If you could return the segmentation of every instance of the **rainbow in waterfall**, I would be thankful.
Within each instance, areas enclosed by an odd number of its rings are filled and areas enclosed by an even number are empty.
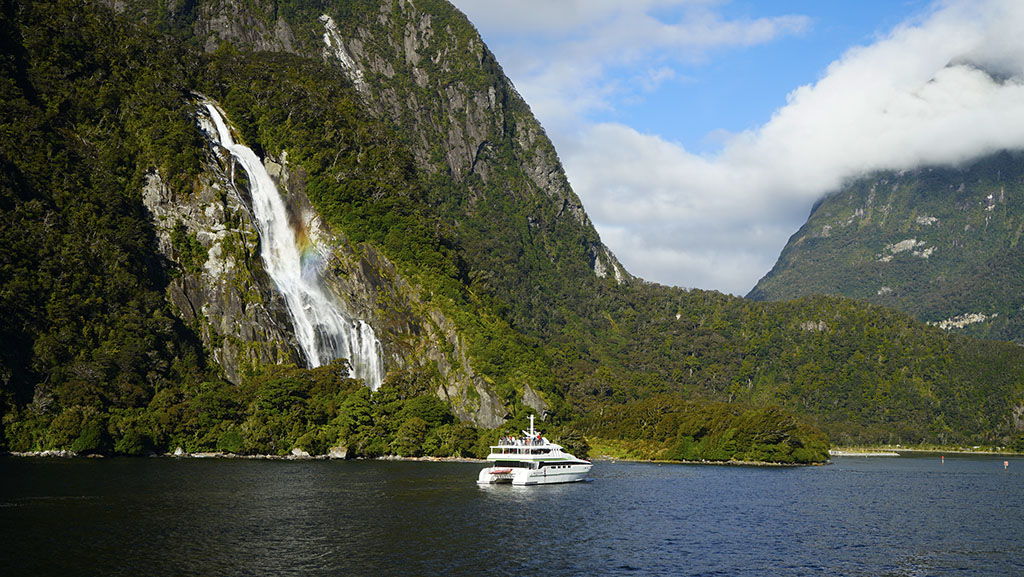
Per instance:
[[[220,143],[244,169],[249,176],[253,215],[260,235],[261,254],[266,268],[285,300],[293,323],[296,337],[310,367],[317,367],[339,357],[349,359],[355,377],[362,379],[375,391],[383,379],[383,357],[380,343],[370,325],[363,320],[350,318],[341,312],[336,298],[324,286],[321,276],[322,258],[305,227],[291,224],[286,206],[274,182],[255,153],[246,146],[235,143],[219,108],[207,101],[206,106],[217,130]]]

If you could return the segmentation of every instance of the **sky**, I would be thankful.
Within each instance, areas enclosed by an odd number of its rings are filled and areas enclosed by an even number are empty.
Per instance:
[[[957,164],[1006,148],[1024,148],[1024,1],[1014,0],[732,0],[452,0],[470,18],[555,145],[569,180],[604,242],[632,274],[657,283],[744,295],[770,270],[788,239],[805,221],[814,202],[852,178],[875,170],[912,168],[924,164]]]

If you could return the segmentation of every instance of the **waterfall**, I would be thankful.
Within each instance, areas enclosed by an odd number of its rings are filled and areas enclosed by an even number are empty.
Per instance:
[[[206,103],[221,143],[245,170],[249,177],[253,211],[260,237],[261,254],[265,267],[284,298],[293,321],[295,334],[310,367],[317,367],[336,358],[348,357],[355,377],[362,379],[375,391],[381,383],[383,374],[381,346],[369,324],[362,320],[349,319],[338,310],[335,301],[322,284],[318,254],[304,230],[298,236],[290,225],[286,206],[274,182],[255,153],[246,146],[235,143],[223,117],[212,103]]]

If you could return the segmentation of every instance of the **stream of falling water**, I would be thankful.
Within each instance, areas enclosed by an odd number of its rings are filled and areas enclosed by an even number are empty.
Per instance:
[[[348,318],[340,312],[332,295],[324,288],[321,278],[314,247],[305,234],[300,241],[289,222],[287,208],[274,182],[255,153],[246,146],[235,143],[221,113],[211,102],[205,104],[216,127],[221,144],[241,165],[249,177],[252,208],[260,235],[261,253],[266,269],[284,298],[293,321],[296,336],[310,367],[317,367],[336,358],[349,358],[355,377],[363,379],[371,389],[376,390],[382,381],[383,369],[381,346],[369,324],[362,320]]]

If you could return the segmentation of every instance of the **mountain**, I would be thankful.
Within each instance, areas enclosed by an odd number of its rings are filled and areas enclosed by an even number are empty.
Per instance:
[[[50,449],[136,454],[176,449],[264,453],[347,451],[350,456],[477,454],[499,434],[521,429],[528,414],[539,414],[573,452],[584,437],[640,443],[639,453],[674,458],[821,460],[830,438],[839,442],[932,442],[1000,445],[1024,440],[1024,350],[949,334],[889,309],[843,298],[815,297],[759,304],[713,292],[659,286],[631,277],[603,244],[568,182],[553,146],[468,19],[442,0],[269,1],[4,1],[0,13],[0,206],[5,224],[0,233],[0,403],[3,446],[16,451]]]
[[[791,238],[774,267],[747,296],[756,300],[786,300],[812,294],[842,295],[901,310],[931,324],[973,336],[1024,343],[1024,254],[1018,245],[1024,225],[1024,153],[1003,151],[961,166],[934,166],[899,172],[885,171],[856,179],[816,204],[804,226]]]

